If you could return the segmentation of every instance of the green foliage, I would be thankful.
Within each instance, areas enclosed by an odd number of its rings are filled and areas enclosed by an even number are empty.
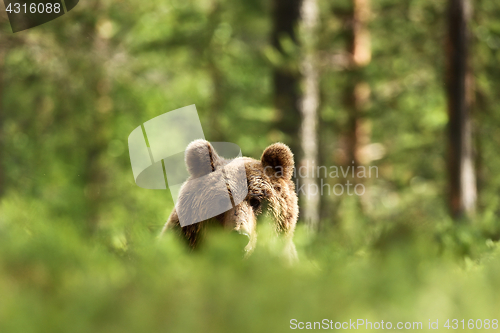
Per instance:
[[[362,242],[342,237],[342,230],[328,230],[314,238],[300,225],[295,238],[301,260],[294,266],[287,266],[280,256],[281,244],[275,239],[270,222],[263,220],[259,227],[260,239],[255,253],[247,260],[242,260],[242,246],[230,234],[213,232],[202,251],[190,253],[184,245],[171,235],[159,241],[156,234],[130,221],[122,233],[102,233],[91,238],[83,237],[66,218],[51,215],[41,202],[17,198],[2,201],[0,224],[0,326],[3,332],[134,332],[155,331],[183,332],[190,331],[223,332],[288,331],[291,319],[302,321],[320,321],[326,318],[335,322],[361,318],[373,321],[422,321],[425,329],[429,319],[443,322],[448,318],[495,318],[500,301],[498,294],[490,291],[500,288],[500,251],[498,244],[479,235],[476,228],[464,226],[452,231],[449,225],[438,228],[395,224],[376,232],[371,228],[367,228],[371,235]]]
[[[360,118],[368,124],[370,139],[384,153],[370,164],[378,167],[378,176],[366,180],[364,197],[324,195],[320,233],[313,238],[300,220],[295,238],[301,261],[289,268],[280,257],[281,248],[265,218],[259,221],[259,244],[253,256],[242,261],[241,245],[227,234],[215,232],[201,251],[191,253],[172,236],[158,242],[157,236],[173,205],[168,191],[145,190],[134,185],[126,139],[136,126],[165,112],[196,103],[207,140],[236,142],[246,156],[258,158],[268,143],[291,140],[275,126],[279,117],[273,109],[272,66],[296,66],[302,50],[288,40],[282,40],[285,56],[270,47],[271,5],[267,1],[189,0],[147,1],[81,1],[70,13],[42,26],[12,35],[4,18],[0,24],[0,56],[4,60],[0,70],[3,85],[0,97],[0,176],[4,180],[0,202],[0,332],[278,332],[288,330],[290,318],[305,321],[364,319],[375,321],[422,321],[425,329],[428,320],[495,318],[500,302],[496,290],[500,288],[498,194],[500,187],[497,124],[500,46],[499,1],[483,0],[475,2],[473,62],[476,86],[475,125],[480,206],[472,221],[451,222],[446,209],[446,103],[444,93],[445,0],[373,0],[371,21],[372,61],[363,71],[349,71],[343,63],[352,1],[319,1],[321,20],[317,38],[321,92],[320,121],[320,162],[327,166],[340,164],[338,155],[347,123],[345,88],[360,77],[370,86],[370,99]],[[331,185],[340,180],[326,179]]]

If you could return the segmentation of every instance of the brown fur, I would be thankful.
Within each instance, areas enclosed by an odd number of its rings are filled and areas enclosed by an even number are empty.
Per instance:
[[[286,241],[286,256],[293,261],[297,255],[292,239],[298,216],[298,210],[297,197],[294,184],[291,179],[294,165],[292,153],[288,147],[281,143],[275,143],[266,148],[260,160],[244,157],[235,159],[235,163],[243,163],[247,179],[248,193],[242,202],[225,212],[211,219],[183,227],[179,224],[178,209],[183,214],[188,214],[196,218],[197,214],[202,214],[197,207],[204,207],[205,202],[214,202],[221,193],[229,193],[233,205],[235,198],[241,197],[242,189],[235,181],[237,169],[230,167],[234,164],[219,156],[211,144],[204,140],[196,140],[189,145],[185,154],[185,160],[191,176],[181,189],[178,202],[162,230],[162,234],[168,230],[173,230],[183,237],[192,249],[198,247],[209,224],[218,224],[230,230],[236,231],[249,237],[249,242],[245,249],[247,255],[251,253],[255,246],[257,237],[256,230],[256,218],[262,211],[262,204],[266,201],[274,219],[277,233],[283,235]],[[199,189],[192,189],[189,181],[206,175],[206,191],[200,200]],[[220,179],[222,167],[226,183],[232,185],[226,189],[221,189],[215,179]]]

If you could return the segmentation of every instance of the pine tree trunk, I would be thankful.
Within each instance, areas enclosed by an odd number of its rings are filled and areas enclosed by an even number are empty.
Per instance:
[[[88,60],[94,67],[93,73],[88,78],[89,86],[92,87],[93,109],[88,111],[91,112],[92,126],[84,131],[89,138],[86,147],[86,161],[84,179],[86,184],[85,191],[87,202],[88,230],[91,234],[95,232],[100,228],[102,210],[109,198],[109,194],[107,190],[107,183],[109,180],[109,172],[103,161],[105,156],[109,138],[109,127],[113,114],[113,101],[110,96],[112,88],[112,82],[106,75],[103,64],[109,55],[109,41],[101,36],[95,27],[89,26],[88,28],[91,33],[92,41],[93,57]],[[95,1],[94,7],[97,13],[102,6]]]
[[[353,6],[351,24],[350,39],[348,45],[348,51],[351,55],[351,64],[350,81],[348,84],[346,94],[346,105],[349,113],[347,126],[346,145],[346,165],[355,168],[360,165],[366,160],[361,155],[361,147],[369,143],[369,133],[364,125],[362,114],[367,104],[370,93],[370,86],[364,81],[363,74],[363,68],[369,64],[371,60],[371,44],[368,23],[370,16],[370,0],[353,0]]]
[[[302,215],[311,230],[317,230],[319,221],[320,195],[321,188],[318,186],[317,175],[315,175],[314,170],[318,164],[318,118],[319,96],[319,82],[315,49],[316,31],[318,23],[318,9],[317,0],[304,0],[302,6],[301,14],[303,42],[303,47],[305,51],[305,56],[301,64],[303,79],[303,95],[301,100],[300,109],[302,117],[300,131],[300,142],[303,154],[300,163],[300,167],[307,170],[307,176],[300,179],[304,186],[305,192],[302,196]]]
[[[219,67],[217,62],[220,52],[217,48],[212,48],[207,49],[207,54],[208,72],[210,76],[213,92],[210,104],[210,116],[208,120],[209,124],[208,132],[205,132],[209,141],[226,141],[223,131],[222,124],[223,109],[225,105],[224,82],[224,76]],[[209,15],[209,25],[214,32],[221,22],[221,6],[219,1],[215,0],[211,4],[212,9]]]
[[[449,0],[449,16],[447,54],[447,73],[446,80],[449,122],[448,128],[449,142],[448,160],[449,176],[449,206],[452,217],[458,219],[465,215],[469,216],[474,212],[476,203],[476,184],[474,168],[474,161],[472,143],[472,126],[470,113],[472,104],[473,82],[468,53],[470,36],[469,29],[472,8],[469,0]]]
[[[300,73],[291,66],[280,66],[273,69],[274,106],[277,112],[276,123],[276,127],[286,135],[286,143],[290,146],[296,157],[296,163],[300,147],[298,136],[300,125],[300,112],[299,108],[300,98]],[[271,37],[272,46],[286,57],[280,41],[288,37],[292,42],[297,43],[296,29],[299,23],[300,15],[301,0],[273,0],[273,11],[272,15],[273,23],[273,27]]]
[[[4,48],[5,46],[0,39],[0,55],[0,199],[5,193],[5,174],[4,157],[3,155],[5,150],[4,143],[4,116],[3,101],[4,71],[4,61],[5,53]]]

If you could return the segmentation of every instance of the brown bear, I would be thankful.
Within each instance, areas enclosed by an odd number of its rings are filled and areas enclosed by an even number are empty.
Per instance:
[[[185,239],[191,248],[197,248],[207,230],[207,226],[211,224],[217,224],[248,237],[248,243],[245,248],[245,256],[249,255],[255,247],[257,238],[256,229],[256,217],[262,213],[262,206],[265,202],[274,220],[276,232],[285,238],[285,254],[291,262],[298,257],[292,240],[298,216],[298,201],[294,184],[291,179],[294,167],[293,155],[289,147],[282,143],[275,143],[265,149],[260,160],[246,157],[239,157],[232,160],[228,160],[218,155],[211,143],[204,140],[196,140],[189,144],[185,152],[185,162],[190,175],[188,179],[181,187],[178,200],[161,233],[171,230],[175,231]],[[229,205],[222,210],[220,214],[207,212],[215,207],[219,209],[224,206],[223,201],[227,197]],[[204,219],[208,216],[213,218]]]

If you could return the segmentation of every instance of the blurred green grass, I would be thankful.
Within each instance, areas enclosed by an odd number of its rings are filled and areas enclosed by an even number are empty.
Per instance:
[[[341,227],[324,230],[317,236],[310,236],[302,224],[298,227],[295,238],[301,262],[289,267],[280,255],[280,243],[274,236],[271,223],[265,217],[259,221],[259,239],[257,249],[248,260],[243,260],[241,245],[229,234],[213,231],[201,251],[190,253],[181,241],[170,235],[159,241],[157,231],[130,225],[105,231],[90,237],[65,218],[51,215],[42,202],[11,198],[2,201],[0,209],[0,332],[281,332],[290,330],[290,320],[307,321],[320,321],[326,318],[335,322],[362,319],[374,321],[421,321],[426,332],[429,319],[443,323],[447,319],[493,319],[498,318],[500,277],[500,251],[497,243],[488,238],[487,224],[480,219],[473,228],[468,223],[454,227],[448,222],[416,226],[410,223],[394,223],[389,227],[358,226],[358,237],[352,237]]]
[[[161,242],[156,239],[173,203],[167,193],[142,189],[134,185],[125,138],[140,124],[162,113],[196,103],[207,139],[238,143],[244,155],[258,158],[267,144],[294,140],[278,128],[281,117],[273,108],[273,73],[276,63],[268,41],[272,27],[271,7],[267,1],[219,1],[216,7],[209,1],[133,1],[81,2],[70,15],[13,37],[4,18],[0,39],[6,44],[3,75],[1,170],[5,181],[0,206],[0,332],[278,332],[290,330],[290,319],[306,322],[329,320],[421,321],[425,331],[429,319],[494,319],[499,307],[498,195],[500,187],[498,144],[499,104],[495,89],[500,82],[498,37],[499,2],[485,0],[475,4],[474,62],[478,107],[475,115],[478,150],[479,213],[473,221],[451,222],[446,211],[446,101],[443,89],[445,1],[372,1],[374,15],[370,25],[374,61],[366,69],[366,79],[372,88],[371,105],[364,116],[372,125],[371,142],[383,145],[388,155],[372,164],[380,169],[380,177],[366,180],[367,191],[360,203],[347,196],[322,196],[322,230],[312,237],[300,223],[295,238],[301,262],[289,268],[280,257],[280,243],[274,240],[269,220],[260,220],[258,248],[248,260],[242,260],[241,244],[227,234],[215,232],[200,252],[190,253],[178,239],[168,237]],[[321,74],[321,159],[326,166],[339,164],[336,156],[348,119],[344,89],[357,74],[324,67]],[[345,49],[346,31],[342,13],[350,8],[351,1],[321,2],[322,27],[318,42],[323,54],[335,54]]]

